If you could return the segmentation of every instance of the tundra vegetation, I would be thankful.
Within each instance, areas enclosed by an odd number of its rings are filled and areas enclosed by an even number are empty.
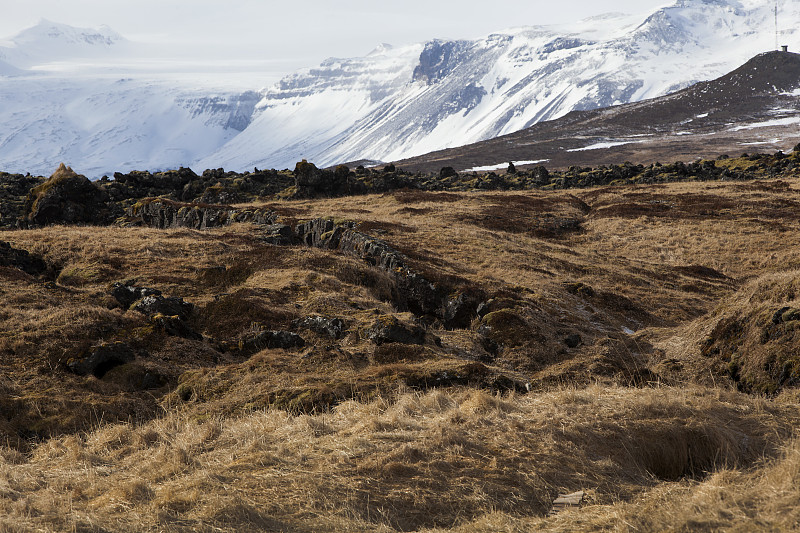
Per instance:
[[[519,168],[505,174],[410,174],[393,167],[321,170],[304,161],[293,171],[132,173],[92,182],[63,166],[50,178],[0,174],[0,434],[0,530],[106,531],[650,531],[787,530],[800,528],[800,268],[800,152],[661,165],[563,169]],[[549,514],[557,495],[584,491],[583,506]]]

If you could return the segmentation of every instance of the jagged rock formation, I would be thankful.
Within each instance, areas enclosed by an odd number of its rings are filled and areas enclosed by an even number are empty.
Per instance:
[[[482,300],[482,295],[457,290],[457,288],[442,284],[436,285],[410,267],[407,258],[384,241],[358,231],[350,224],[337,224],[331,219],[316,219],[297,226],[296,233],[299,241],[309,246],[336,251],[357,257],[388,275],[393,282],[392,299],[398,309],[407,309],[418,315],[434,317],[442,321],[446,327],[463,327],[476,316],[476,311]]]
[[[224,226],[239,222],[250,222],[263,225],[272,224],[276,218],[276,214],[268,209],[239,209],[222,206],[180,203],[157,198],[143,200],[126,209],[126,215],[118,222],[124,226],[142,225],[161,229],[183,227],[194,229],[205,229]]]
[[[343,335],[346,329],[346,324],[341,318],[329,318],[321,316],[311,316],[296,322],[298,327],[310,330],[321,335],[325,335],[336,340],[340,339]]]
[[[248,356],[261,350],[266,349],[289,349],[302,348],[305,344],[305,340],[299,335],[293,332],[268,330],[269,331],[260,331],[245,335],[235,341],[229,342],[224,342],[220,344],[221,351],[234,353],[243,356]]]

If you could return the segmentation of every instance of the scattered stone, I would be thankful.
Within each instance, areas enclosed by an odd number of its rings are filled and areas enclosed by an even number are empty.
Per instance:
[[[186,302],[181,298],[177,297],[165,297],[160,295],[148,295],[135,302],[129,309],[149,316],[161,314],[161,315],[176,316],[181,320],[187,320],[193,309],[193,304]]]
[[[150,317],[150,322],[158,329],[171,336],[175,336],[192,340],[203,340],[203,336],[190,328],[179,316],[175,315],[170,316],[158,313]]]
[[[308,329],[322,335],[326,335],[334,339],[339,339],[343,336],[345,329],[345,324],[343,320],[338,318],[328,318],[321,316],[311,316],[297,322],[297,327]]]
[[[107,372],[116,367],[124,364],[129,363],[135,359],[135,354],[131,347],[122,342],[112,342],[110,343],[104,343],[91,347],[82,355],[67,363],[67,365],[72,372],[79,375],[87,375],[91,374],[101,379]]]
[[[367,332],[367,337],[379,346],[385,343],[418,344],[424,344],[426,339],[426,334],[425,330],[418,326],[407,326],[391,315],[381,315]]]
[[[134,287],[135,280],[128,280],[123,282],[116,282],[112,284],[110,293],[125,310],[129,309],[137,301],[147,296],[161,296],[161,291],[154,289],[142,287]]]
[[[245,336],[237,341],[229,342],[222,342],[221,347],[222,351],[238,352],[244,355],[252,354],[264,349],[286,349],[301,348],[305,346],[305,341],[302,337],[295,333],[287,331],[262,331]]]

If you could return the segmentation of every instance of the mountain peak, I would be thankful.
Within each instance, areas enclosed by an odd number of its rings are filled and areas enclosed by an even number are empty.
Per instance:
[[[56,42],[60,44],[86,46],[99,46],[108,47],[125,40],[121,35],[106,25],[96,29],[76,27],[42,18],[37,24],[20,32],[11,39],[18,47],[22,46]]]
[[[20,32],[8,40],[9,46],[0,48],[0,58],[17,68],[26,69],[38,64],[78,57],[84,58],[104,55],[127,43],[126,39],[109,27],[104,25],[99,28],[80,28],[42,18],[37,24]]]

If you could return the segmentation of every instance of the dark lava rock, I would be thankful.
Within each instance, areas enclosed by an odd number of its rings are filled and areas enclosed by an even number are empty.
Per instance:
[[[193,304],[186,302],[181,298],[175,297],[166,297],[154,294],[145,296],[131,305],[129,309],[147,315],[155,315],[159,314],[169,316],[176,316],[181,320],[187,320],[193,309]]]
[[[270,224],[264,226],[262,235],[260,239],[268,244],[279,245],[289,245],[295,243],[295,235],[294,231],[290,226],[282,224]]]
[[[4,172],[0,172],[0,227],[5,228],[16,228],[18,223],[25,213],[24,211],[26,200],[31,189],[40,185],[46,180],[45,178],[19,174],[11,174]]]
[[[332,219],[316,219],[297,226],[296,233],[301,242],[309,246],[325,249],[337,250],[348,255],[357,257],[371,266],[381,269],[390,275],[395,283],[392,289],[392,300],[398,309],[409,310],[418,315],[440,315],[442,311],[442,296],[436,286],[424,277],[407,266],[405,256],[397,251],[384,241],[355,230],[352,224],[336,224]]]
[[[441,315],[445,327],[449,329],[469,327],[473,319],[478,316],[477,311],[483,300],[483,295],[475,295],[462,292],[446,299],[442,305]]]
[[[318,169],[315,165],[303,160],[296,164],[295,171],[295,185],[296,191],[295,196],[301,198],[307,197],[330,196],[336,196],[344,194],[348,192],[348,188],[349,168],[343,165],[338,166],[334,171]]]
[[[273,224],[276,218],[276,214],[270,210],[249,208],[245,209],[240,209],[224,206],[184,203],[158,198],[148,198],[138,202],[126,209],[126,216],[118,220],[118,224],[125,226],[140,225],[162,229],[183,227],[194,229],[203,229],[226,226],[238,222],[251,222],[257,224]]]
[[[0,240],[0,266],[4,266],[17,268],[31,275],[37,275],[47,271],[47,264],[39,257],[33,256],[26,251],[13,248],[9,243]]]
[[[286,331],[261,331],[254,334],[248,335],[236,341],[222,343],[221,347],[223,351],[238,352],[244,354],[252,354],[264,349],[284,349],[301,348],[305,346],[305,340],[300,336],[295,333]]]
[[[129,363],[135,359],[134,351],[126,344],[122,342],[113,342],[111,343],[105,343],[89,348],[85,353],[71,361],[67,365],[71,371],[79,375],[86,375],[91,374],[101,379],[109,370],[124,364]]]
[[[452,177],[456,177],[459,175],[458,174],[453,167],[444,167],[440,169],[439,177],[443,179],[445,178]]]
[[[582,337],[578,334],[570,334],[564,339],[564,343],[570,348],[576,348],[582,344]]]
[[[338,318],[328,318],[320,316],[311,316],[297,322],[298,327],[305,328],[322,335],[326,335],[334,339],[340,339],[345,331],[345,324],[343,320]]]
[[[116,282],[112,284],[110,292],[111,296],[115,298],[122,308],[129,309],[137,301],[147,296],[161,296],[161,291],[154,289],[142,287],[137,287],[133,286],[134,280],[129,280],[124,282]]]
[[[176,315],[170,316],[162,314],[157,314],[150,317],[150,322],[158,329],[169,335],[194,340],[203,340],[202,335],[193,330],[182,320]]]
[[[21,222],[22,226],[37,226],[60,223],[67,224],[104,224],[110,222],[110,212],[105,202],[107,195],[84,176],[78,174],[62,163],[53,175],[47,181],[29,191]]]
[[[390,315],[381,315],[369,329],[367,333],[368,338],[378,345],[386,343],[417,344],[425,344],[426,334],[424,329],[418,326],[409,327],[401,322],[395,317]]]

